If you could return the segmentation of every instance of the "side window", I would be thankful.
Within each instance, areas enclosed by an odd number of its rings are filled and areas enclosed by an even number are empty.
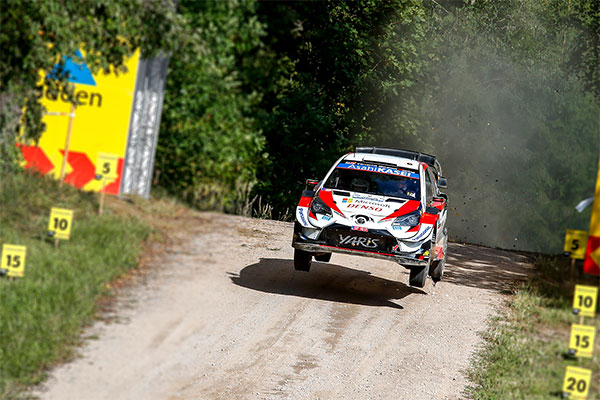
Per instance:
[[[434,191],[432,182],[429,171],[426,171],[425,176],[426,182],[426,201],[428,205],[431,203],[433,196],[433,191]]]
[[[430,173],[430,176],[432,184],[432,188],[433,196],[439,196],[439,189],[437,185],[437,181],[436,176],[431,169],[428,168],[428,172]]]

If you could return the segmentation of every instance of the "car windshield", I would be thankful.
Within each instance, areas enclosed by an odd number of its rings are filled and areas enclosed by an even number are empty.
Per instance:
[[[342,190],[394,197],[398,197],[410,199],[420,199],[419,173],[413,171],[372,165],[351,163],[340,163],[331,174],[324,185],[325,188]]]

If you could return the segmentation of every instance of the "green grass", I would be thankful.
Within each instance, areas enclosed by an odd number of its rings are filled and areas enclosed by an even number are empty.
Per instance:
[[[473,384],[467,390],[467,395],[475,399],[560,399],[565,367],[569,365],[578,366],[578,360],[567,355],[571,323],[579,323],[579,318],[571,313],[573,286],[569,281],[569,261],[563,257],[549,257],[545,256],[536,258],[535,264],[536,270],[535,276],[528,281],[515,287],[504,313],[494,320],[491,327],[485,334],[486,344],[473,361],[469,374]],[[592,369],[592,380],[588,399],[600,399],[600,342],[597,335],[593,359],[583,359],[580,367]],[[580,274],[575,281],[580,284],[598,285],[598,279],[585,277]],[[600,327],[598,320],[587,318],[584,324]]]
[[[136,265],[144,241],[151,231],[147,224],[131,217],[110,215],[97,216],[97,202],[96,195],[79,191],[66,185],[60,187],[55,181],[25,173],[19,173],[12,175],[0,174],[0,243],[27,245],[27,258],[24,278],[10,281],[5,277],[0,279],[0,398],[18,398],[25,387],[43,380],[47,368],[72,356],[79,341],[82,328],[92,320],[97,310],[98,299],[108,293],[107,283],[117,278]],[[52,206],[74,209],[73,227],[70,240],[61,241],[57,249],[46,233],[50,209]]]

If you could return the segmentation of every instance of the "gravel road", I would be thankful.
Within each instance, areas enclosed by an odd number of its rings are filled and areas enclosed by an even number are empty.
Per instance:
[[[524,257],[513,253],[480,247],[450,243],[445,279],[434,287],[430,279],[423,290],[409,287],[407,270],[388,261],[334,254],[329,263],[314,262],[310,273],[293,271],[292,224],[201,212],[185,234],[185,238],[151,261],[149,270],[134,284],[119,291],[113,315],[97,323],[86,332],[87,339],[77,359],[52,371],[47,382],[33,393],[43,399],[333,399],[461,399],[467,382],[465,374],[474,351],[483,343],[479,335],[503,301],[502,291],[515,279],[524,279],[530,267]]]

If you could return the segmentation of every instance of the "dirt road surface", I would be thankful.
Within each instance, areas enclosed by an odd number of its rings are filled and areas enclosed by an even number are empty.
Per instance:
[[[34,393],[44,399],[341,399],[462,399],[467,381],[465,373],[474,352],[482,343],[479,333],[485,330],[488,318],[496,313],[503,300],[502,290],[512,281],[525,278],[529,267],[526,258],[509,252],[451,243],[445,279],[434,287],[430,279],[423,290],[409,287],[407,270],[388,261],[334,254],[329,263],[314,262],[310,273],[293,271],[292,224],[207,213],[202,213],[183,241],[152,261],[150,269],[138,283],[120,291],[112,322],[97,322],[85,335],[92,338],[81,349],[81,357],[52,371],[49,380]]]

